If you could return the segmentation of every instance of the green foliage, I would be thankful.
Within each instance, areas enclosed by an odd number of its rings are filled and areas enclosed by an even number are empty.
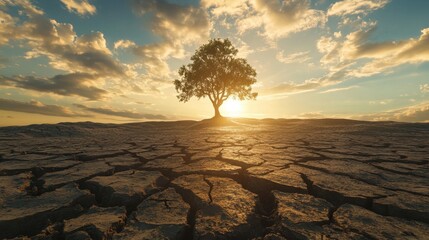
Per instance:
[[[192,63],[187,65],[183,65],[179,70],[180,79],[176,79],[174,82],[176,90],[178,93],[177,98],[181,101],[186,102],[193,97],[200,98],[208,97],[211,101],[216,111],[222,103],[230,97],[242,100],[251,99],[256,99],[257,93],[252,92],[252,84],[256,83],[256,71],[249,65],[245,59],[236,57],[238,51],[231,43],[228,39],[223,40],[219,39],[212,39],[208,43],[201,46],[191,58]]]

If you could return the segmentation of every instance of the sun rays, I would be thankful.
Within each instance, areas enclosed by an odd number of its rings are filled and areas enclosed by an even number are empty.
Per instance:
[[[243,109],[242,103],[240,101],[232,99],[228,99],[221,107],[225,116],[230,117],[240,117],[242,113]]]

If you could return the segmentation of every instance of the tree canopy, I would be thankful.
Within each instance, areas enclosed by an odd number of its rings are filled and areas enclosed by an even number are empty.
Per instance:
[[[249,65],[245,59],[237,57],[238,50],[232,44],[229,39],[211,39],[208,43],[201,46],[191,58],[192,63],[182,66],[179,70],[180,79],[176,79],[174,82],[176,90],[179,94],[176,96],[180,101],[185,102],[189,101],[193,96],[198,99],[208,97],[213,105],[215,112],[215,117],[221,117],[219,107],[230,97],[241,100],[251,100],[256,99],[258,93],[252,92],[252,84],[256,83],[256,71]]]

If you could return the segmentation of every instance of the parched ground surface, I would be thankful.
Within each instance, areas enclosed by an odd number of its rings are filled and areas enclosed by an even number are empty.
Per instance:
[[[171,122],[128,124],[121,125],[82,123],[0,128],[0,239],[16,238],[47,239],[291,239],[429,239],[429,124],[377,123],[337,120],[237,120],[243,125],[208,128],[193,127],[197,122]]]

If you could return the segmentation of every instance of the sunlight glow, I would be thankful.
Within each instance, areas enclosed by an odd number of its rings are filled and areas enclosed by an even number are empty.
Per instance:
[[[221,113],[228,117],[238,117],[241,115],[242,111],[242,105],[240,101],[232,99],[228,99],[221,107]]]

